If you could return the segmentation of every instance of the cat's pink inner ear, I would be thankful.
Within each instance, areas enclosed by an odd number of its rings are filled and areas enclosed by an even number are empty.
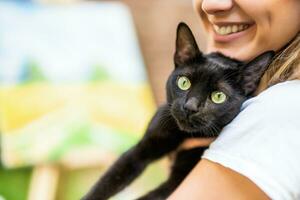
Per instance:
[[[201,53],[198,47],[195,39],[192,32],[186,24],[182,23],[180,24],[179,24],[177,32],[176,44],[175,63],[179,64],[183,64],[188,60],[197,56],[197,55],[201,55]]]
[[[178,52],[177,55],[178,60],[183,63],[190,59],[191,57],[195,56],[191,50],[192,50],[191,47],[185,47],[185,48]]]

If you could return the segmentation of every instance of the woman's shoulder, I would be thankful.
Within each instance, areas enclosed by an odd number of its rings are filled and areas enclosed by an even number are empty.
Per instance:
[[[300,80],[289,81],[274,85],[257,96],[246,101],[243,105],[240,114],[229,124],[223,129],[219,137],[213,142],[205,153],[203,157],[207,159],[221,164],[242,174],[247,177],[259,186],[267,195],[273,199],[294,199],[295,196],[300,197],[299,184],[300,186],[300,171],[299,169],[300,161],[298,157],[300,153],[300,131],[299,115],[300,111]]]
[[[272,122],[272,120],[287,118],[293,118],[296,114],[298,115],[300,111],[300,80],[293,80],[291,81],[286,81],[272,86],[258,95],[258,96],[252,98],[244,102],[242,106],[240,116],[239,114],[238,119],[243,120],[250,120],[251,123],[251,117],[255,116],[254,123],[256,119],[262,121],[267,121]],[[281,122],[284,123],[284,120]]]
[[[294,103],[299,102],[300,96],[300,80],[294,80],[290,81],[286,81],[281,83],[279,83],[270,87],[261,93],[257,96],[250,99],[246,101],[245,102],[242,107],[242,110],[250,106],[265,106],[265,108],[273,107],[279,106],[279,108],[283,106],[294,106],[290,103],[296,102]],[[296,107],[300,107],[299,104],[295,104]]]
[[[295,80],[291,81],[288,81],[274,85],[261,93],[257,96],[245,101],[238,116],[229,124],[222,130],[222,134],[227,136],[226,132],[230,132],[229,136],[233,134],[240,135],[238,134],[247,135],[252,135],[251,137],[255,136],[262,137],[262,135],[267,135],[272,132],[277,132],[280,130],[285,132],[289,131],[298,132],[300,129],[299,117],[300,109],[300,80]]]

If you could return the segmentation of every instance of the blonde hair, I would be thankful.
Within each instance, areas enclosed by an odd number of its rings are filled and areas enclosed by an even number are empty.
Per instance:
[[[282,51],[278,52],[274,59],[261,79],[259,86],[256,92],[256,94],[258,94],[269,87],[277,83],[283,82],[288,80],[292,80],[299,79],[300,81],[300,31],[296,36]]]

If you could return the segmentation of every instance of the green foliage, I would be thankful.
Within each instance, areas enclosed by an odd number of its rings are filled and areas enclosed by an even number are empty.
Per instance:
[[[33,82],[44,81],[46,80],[46,76],[45,76],[37,62],[33,60],[28,60],[22,67],[21,77],[19,78],[23,81],[21,82],[28,83]]]
[[[105,68],[98,64],[97,64],[93,66],[92,67],[92,72],[90,76],[90,81],[101,81],[109,79],[109,74],[105,69]]]
[[[15,169],[11,170],[5,169],[1,167],[0,168],[0,196],[1,196],[6,200],[26,200],[29,187],[29,185],[32,169],[30,168]]]

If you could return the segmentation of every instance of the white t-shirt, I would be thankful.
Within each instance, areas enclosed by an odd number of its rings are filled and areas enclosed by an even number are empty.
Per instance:
[[[240,114],[229,124],[223,129],[220,135],[210,146],[204,153],[203,158],[216,162],[237,172],[247,177],[262,189],[271,199],[278,200],[285,200],[300,199],[300,80],[288,81],[274,85],[257,96],[248,100],[243,104]]]

